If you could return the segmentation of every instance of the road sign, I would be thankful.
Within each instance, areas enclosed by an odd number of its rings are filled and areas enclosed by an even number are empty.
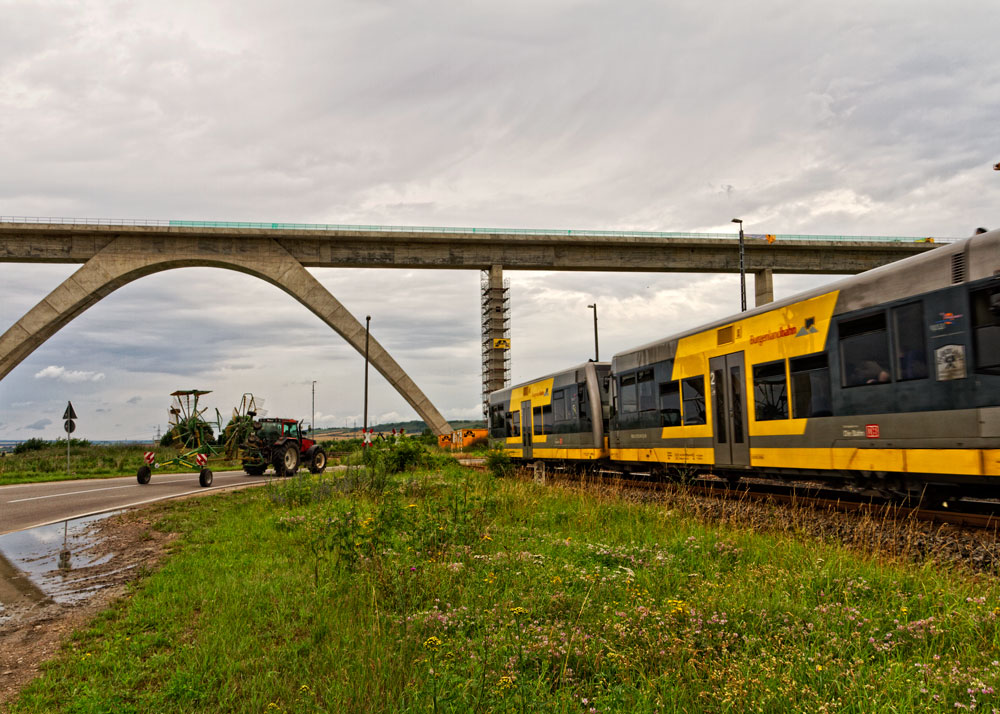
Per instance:
[[[71,419],[67,419],[64,424],[64,428],[67,434],[72,434],[75,430],[75,422]]]
[[[195,458],[196,463],[200,466],[204,466],[207,462],[208,458],[206,454],[197,454]]]
[[[64,413],[63,418],[65,420],[70,420],[78,418],[72,405],[71,402],[67,402],[67,407]],[[71,431],[68,428],[67,431]]]

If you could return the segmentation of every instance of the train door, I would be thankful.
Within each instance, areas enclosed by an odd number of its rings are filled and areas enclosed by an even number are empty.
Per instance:
[[[523,450],[523,458],[528,459],[532,458],[532,436],[533,432],[532,421],[532,406],[530,400],[526,400],[521,402],[521,411],[522,429],[521,427]]]
[[[716,465],[749,466],[749,449],[746,430],[746,401],[744,395],[744,354],[743,351],[711,358],[709,363],[714,425],[713,441]]]

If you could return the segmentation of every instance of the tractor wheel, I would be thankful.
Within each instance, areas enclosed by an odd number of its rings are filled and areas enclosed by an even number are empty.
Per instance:
[[[243,468],[246,474],[252,476],[260,476],[266,471],[267,465],[266,463],[260,464],[250,464],[244,463]]]
[[[327,463],[327,456],[324,449],[320,447],[316,447],[309,451],[313,452],[309,456],[309,462],[308,467],[310,472],[314,474],[320,474],[325,470]]]
[[[145,464],[141,465],[137,472],[137,479],[138,483],[144,485],[150,483],[151,473],[151,469],[149,465]]]
[[[300,457],[297,443],[293,442],[285,443],[283,448],[279,449],[275,455],[274,465],[277,476],[291,476],[295,474],[299,466]]]
[[[202,487],[207,487],[211,485],[213,481],[213,472],[207,467],[202,469],[199,475],[199,482]]]

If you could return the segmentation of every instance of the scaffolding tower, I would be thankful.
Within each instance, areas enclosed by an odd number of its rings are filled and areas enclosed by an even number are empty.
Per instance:
[[[481,281],[482,354],[482,393],[484,418],[488,418],[488,402],[490,393],[510,385],[511,373],[510,344],[510,280],[502,278],[502,266],[493,266],[490,270],[482,270]]]

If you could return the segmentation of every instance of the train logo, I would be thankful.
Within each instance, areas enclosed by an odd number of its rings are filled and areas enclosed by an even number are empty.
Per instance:
[[[797,332],[796,337],[800,337],[818,332],[818,330],[815,325],[815,317],[806,318],[804,326]]]

